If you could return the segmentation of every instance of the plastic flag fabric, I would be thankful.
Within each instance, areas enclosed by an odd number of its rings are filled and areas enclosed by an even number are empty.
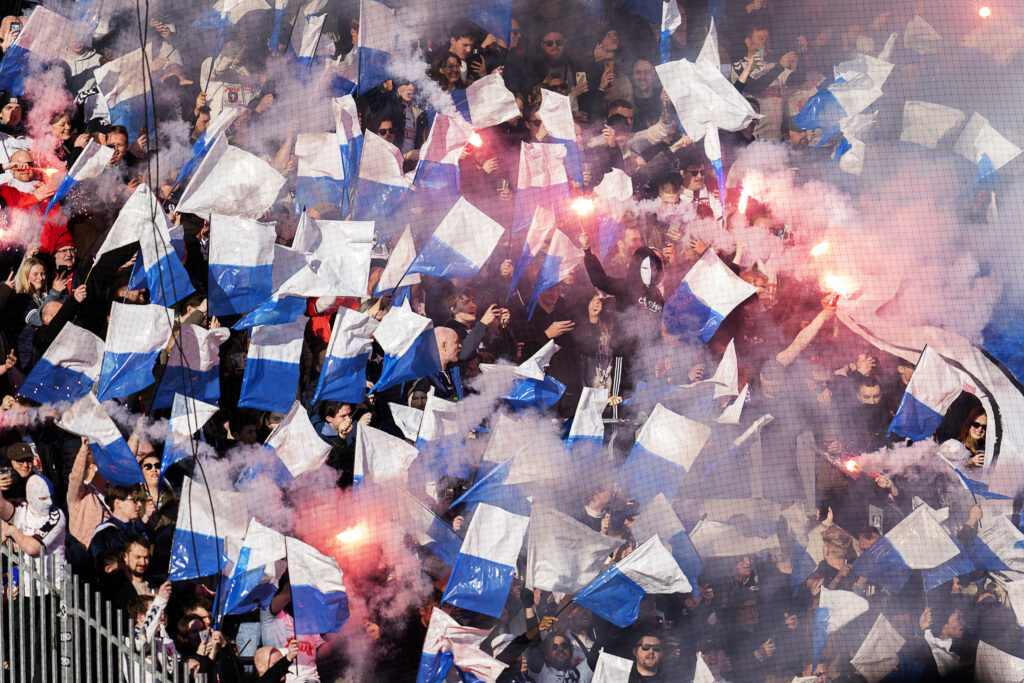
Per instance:
[[[473,0],[473,1],[465,17],[475,24],[508,45],[511,39],[511,0]]]
[[[453,668],[457,670],[460,680],[471,682],[494,683],[507,665],[490,656],[481,649],[481,645],[490,633],[489,629],[479,629],[461,625],[438,608],[432,611],[423,647],[416,683],[442,683]]]
[[[932,26],[919,15],[915,15],[911,21],[907,24],[903,33],[903,45],[906,50],[925,55],[934,55],[945,49],[947,44],[945,40]]]
[[[271,9],[269,5],[263,0],[218,0],[211,9],[203,13],[193,24],[193,28],[216,28],[224,31],[237,24],[248,12]]]
[[[229,145],[225,135],[221,134],[214,140],[196,169],[177,204],[176,211],[202,215],[217,214],[253,219],[263,216],[275,201],[285,183],[285,178],[261,158],[239,148]]]
[[[299,35],[293,35],[293,42],[292,47],[298,58],[300,69],[304,72],[310,69],[320,42],[325,20],[327,16],[326,14],[310,15],[305,15],[301,14],[295,19],[299,26]],[[298,45],[296,50],[296,40]],[[333,47],[331,52],[333,56]]]
[[[530,526],[527,538],[527,553],[525,583],[527,589],[540,589],[560,593],[575,593],[599,575],[605,567],[606,560],[621,543],[618,539],[600,533],[551,507],[537,505],[532,508],[530,516]]]
[[[904,105],[901,135],[900,141],[918,144],[931,149],[935,149],[943,138],[953,129],[959,127],[965,120],[965,114],[958,109],[935,103],[922,101],[907,100]]]
[[[358,173],[363,143],[363,133],[359,123],[358,109],[354,99],[351,95],[332,98],[332,108],[335,119],[335,130],[336,142],[340,150],[344,173],[345,185],[350,186],[354,183]],[[343,215],[347,215],[347,211],[343,210]]]
[[[867,600],[849,591],[841,590],[831,590],[822,586],[820,593],[819,604],[814,613],[813,634],[814,667],[816,667],[822,650],[829,636],[842,628],[868,610],[869,606]]]
[[[574,601],[621,628],[626,628],[635,622],[639,615],[639,604],[646,594],[690,593],[692,586],[658,536],[653,536],[622,560],[592,581],[574,597]]]
[[[735,347],[735,340],[731,339],[713,376],[706,381],[715,384],[713,395],[714,400],[723,397],[738,396],[740,392],[738,370],[738,362]]]
[[[595,667],[591,683],[629,683],[634,661],[607,653],[601,648]]]
[[[1017,572],[1024,571],[1024,535],[1005,515],[993,519],[987,518],[980,527],[977,535],[966,547],[966,552],[978,570],[985,571],[1002,571],[1011,570]]]
[[[88,439],[94,460],[100,473],[108,483],[123,486],[130,486],[144,481],[141,467],[115,424],[93,394],[88,393],[63,412],[56,425],[71,433]]]
[[[308,258],[315,270],[316,275],[334,296],[366,297],[372,247],[374,242],[374,223],[369,221],[341,221],[315,220],[304,213],[293,241],[293,249],[308,252]],[[286,286],[282,285],[282,293],[293,293]]]
[[[964,389],[965,384],[960,373],[929,347],[925,347],[890,425],[889,432],[917,441],[930,437],[939,426],[947,410]]]
[[[669,498],[673,497],[678,487],[710,436],[711,428],[669,410],[659,403],[640,430],[628,459],[620,471],[619,480],[623,488],[643,504],[649,502],[659,493],[664,493]]]
[[[366,391],[366,367],[372,347],[371,335],[378,325],[378,321],[361,313],[341,307],[337,313],[313,400],[314,403],[324,400],[358,403],[362,401]]]
[[[496,617],[501,616],[510,588],[516,563],[529,522],[529,517],[514,514],[482,502],[477,508],[450,577],[443,598],[443,602],[465,609]]]
[[[854,668],[871,683],[877,683],[896,667],[899,661],[899,652],[905,642],[904,638],[894,629],[884,614],[880,613],[871,629],[854,656],[850,661]]]
[[[294,618],[295,636],[334,633],[342,629],[349,616],[348,596],[343,583],[343,573],[334,559],[321,553],[311,546],[292,538],[286,538],[285,542]]]
[[[515,100],[515,95],[506,87],[502,74],[495,72],[477,80],[464,90],[458,89],[451,93],[457,111],[478,130],[497,125],[515,118],[521,115]]]
[[[53,205],[61,201],[75,185],[82,181],[99,177],[107,167],[114,153],[113,148],[99,144],[91,138],[71,168],[62,180],[46,207],[44,215],[48,214]]]
[[[140,185],[139,189],[144,190],[149,210],[145,224],[141,225],[139,230],[140,258],[151,303],[160,306],[170,307],[195,291],[188,274],[172,243],[171,226],[158,201],[145,185]]]
[[[463,494],[452,503],[450,507],[464,505],[471,510],[479,503],[486,503],[515,514],[527,516],[530,514],[530,502],[523,493],[521,488],[512,481],[513,468],[517,463],[519,454],[513,454],[495,467],[486,471],[482,468],[478,471],[476,480]]]
[[[553,211],[557,215],[567,212],[570,194],[568,177],[565,170],[564,161],[566,153],[564,146],[553,143],[527,143],[521,145],[518,177],[514,202],[512,231],[516,232],[528,227],[533,219],[537,207],[543,207]]]
[[[99,377],[103,360],[104,342],[90,332],[71,323],[66,323],[40,359],[33,367],[18,391],[19,395],[41,403],[53,403],[61,401],[76,401],[89,392]]]
[[[403,159],[400,150],[394,145],[368,130],[364,135],[360,161],[353,217],[357,220],[380,220],[391,215],[410,186],[410,182],[402,172]],[[374,4],[377,0],[364,0]]]
[[[791,554],[792,571],[790,583],[793,598],[797,597],[800,588],[816,569],[817,564],[807,551],[805,546],[802,545],[794,538]]]
[[[1021,154],[1022,150],[993,128],[986,118],[975,112],[968,121],[954,145],[953,151],[969,160],[977,166],[977,180],[983,184],[991,181],[997,171]]]
[[[546,370],[554,356],[560,349],[555,340],[550,339],[537,351],[530,357],[515,368],[514,374],[540,381],[544,379]]]
[[[412,263],[416,255],[416,250],[410,226],[407,225],[391,252],[387,263],[378,281],[374,294],[376,296],[393,291],[400,283],[404,285],[411,285],[420,283],[420,276],[416,273],[407,273],[409,267]]]
[[[453,208],[447,214],[412,263],[407,272],[424,274],[436,277],[468,280],[476,275],[490,256],[504,231],[501,226],[461,196]]]
[[[332,447],[320,437],[311,422],[305,409],[299,401],[295,401],[284,418],[267,438],[265,445],[273,449],[292,477],[297,477],[305,473],[316,471],[325,463]]]
[[[967,477],[960,468],[955,465],[955,461],[963,461],[969,455],[966,447],[959,441],[955,439],[949,439],[940,446],[937,454],[956,474],[962,486],[974,495],[990,499],[1009,499],[1011,497],[990,491],[989,485],[982,481]]]
[[[416,447],[383,431],[358,423],[356,436],[354,478],[357,483],[366,478],[375,483],[395,483],[405,486],[408,470],[418,454]]]
[[[408,532],[418,544],[428,549],[449,566],[453,566],[459,553],[463,541],[449,525],[403,488],[399,501],[403,514],[403,522]]]
[[[173,311],[158,305],[130,305],[114,302],[112,305],[97,394],[99,400],[125,396],[141,390],[154,383],[153,371],[160,352],[165,349],[171,336],[171,323],[174,317]]]
[[[473,132],[472,127],[459,115],[451,116],[439,113],[434,118],[427,138],[421,147],[413,183],[417,191],[427,190],[435,193],[436,200],[447,205],[454,204],[459,196],[460,184],[459,159]]]
[[[953,558],[961,552],[947,532],[936,519],[937,512],[926,505],[922,504],[862,553],[853,564],[854,571],[870,580],[898,593],[903,587],[912,570],[934,569]]]
[[[577,444],[590,443],[600,446],[604,438],[605,426],[603,420],[603,414],[608,405],[609,395],[607,388],[598,388],[584,387],[577,406],[568,437],[569,446],[573,446]]]
[[[703,569],[703,562],[670,503],[664,494],[659,494],[644,506],[633,525],[633,533],[638,543],[642,543],[655,536],[664,540],[680,568],[690,581],[694,593],[697,593],[697,580]]]
[[[181,394],[176,394],[173,400],[168,427],[168,431],[164,446],[160,469],[161,479],[170,466],[193,455],[194,442],[192,435],[201,430],[219,409],[216,405],[211,404],[189,398]]]
[[[1024,680],[1024,659],[1009,654],[979,639],[974,664],[974,680],[979,681],[1017,681]]]
[[[388,403],[389,409],[394,420],[406,439],[415,442],[420,428],[420,424],[424,415],[424,411],[416,408],[400,404]]]
[[[740,417],[744,406],[748,397],[750,384],[746,384],[740,393],[723,411],[719,416],[714,418],[714,421],[720,424],[737,425],[740,423]]]
[[[724,319],[734,308],[756,292],[756,288],[740,278],[725,265],[713,250],[709,249],[689,271],[677,289],[664,305],[664,325],[668,332],[679,339],[692,341],[698,339],[704,343],[709,341]]]
[[[356,92],[359,69],[359,50],[353,49],[343,56],[332,60],[326,60],[320,79],[327,82],[330,92],[336,97],[350,96]]]
[[[664,0],[662,4],[661,29],[660,36],[660,60],[662,64],[671,60],[671,36],[682,24],[682,19],[678,5],[677,0]]]
[[[381,376],[370,392],[377,392],[400,383],[434,374],[442,369],[432,324],[430,320],[413,312],[407,308],[400,306],[391,308],[381,321],[375,332],[375,339],[385,352]]]
[[[843,120],[863,112],[883,95],[882,88],[895,65],[886,60],[859,53],[855,58],[835,65],[833,82],[819,90],[807,100],[793,119],[793,124],[802,130],[822,129],[822,137],[817,146],[825,144],[840,132]]]
[[[357,44],[358,64],[358,94],[363,95],[389,78],[387,68],[395,49],[396,36],[399,34],[394,11],[377,0],[359,0],[360,18]]]
[[[223,133],[229,130],[244,109],[238,106],[225,106],[209,124],[207,128],[192,145],[192,155],[183,165],[175,182],[175,186],[179,185],[183,180],[191,176],[204,158],[214,142]]]
[[[219,615],[242,614],[257,608],[268,605],[277,589],[279,580],[278,566],[285,558],[285,535],[260,524],[254,517],[249,523],[239,547],[232,549],[232,539],[228,539],[228,562],[223,569],[223,576],[217,598]]]
[[[280,37],[280,30],[282,21],[288,4],[288,0],[274,0],[274,25],[268,42],[271,52],[276,56],[279,54],[281,42]]]
[[[528,316],[532,317],[539,297],[547,290],[568,278],[572,271],[583,263],[583,253],[562,230],[554,230],[545,257],[535,281],[533,292],[527,306]]]
[[[174,394],[184,394],[190,398],[216,404],[220,396],[219,369],[219,349],[230,335],[230,330],[223,328],[209,330],[198,325],[183,324],[168,355],[168,361],[153,399],[152,408],[157,409],[171,407]]]
[[[998,21],[987,20],[982,22],[969,33],[962,41],[963,47],[976,49],[987,55],[1004,67],[1009,66],[1017,55],[1024,44],[1024,28],[1014,24],[1009,15],[1003,14]]]
[[[215,214],[210,217],[209,265],[209,313],[214,316],[220,316],[247,313],[272,294],[273,282],[274,243],[277,236],[272,225],[245,218]]]
[[[28,18],[14,43],[6,49],[0,62],[0,90],[20,96],[25,92],[25,76],[36,72],[45,65],[60,59],[67,43],[67,37],[73,34],[72,22],[59,14],[37,5]]]
[[[210,488],[186,475],[183,482],[172,544],[168,579],[172,581],[183,581],[220,574],[227,559],[224,555],[225,541],[228,536],[239,538],[244,536],[248,520],[244,494]]]
[[[516,412],[532,409],[543,411],[555,405],[559,400],[565,391],[565,385],[553,377],[546,376],[541,380],[530,378],[523,378],[517,379],[509,391],[500,397]]]
[[[511,297],[523,275],[534,259],[541,253],[545,244],[549,242],[556,228],[556,221],[554,211],[537,205],[524,242],[522,251],[514,264],[509,290],[506,300]]]
[[[109,110],[111,125],[121,125],[127,130],[129,142],[134,142],[143,133],[153,134],[155,124],[149,71],[142,67],[145,57],[142,49],[137,49],[97,67],[95,71],[96,84]]]
[[[583,179],[581,153],[577,142],[570,98],[566,95],[545,89],[541,89],[542,101],[537,114],[548,133],[552,142],[563,145],[566,149],[565,164],[567,172],[579,185],[583,185]]]
[[[296,135],[294,154],[298,157],[295,197],[296,211],[308,209],[321,201],[340,207],[344,202],[346,179],[341,147],[336,144],[337,137],[335,133],[305,133]]]
[[[290,410],[298,389],[300,355],[307,318],[303,316],[295,322],[281,325],[256,326],[252,331],[242,384],[239,406],[284,413]]]

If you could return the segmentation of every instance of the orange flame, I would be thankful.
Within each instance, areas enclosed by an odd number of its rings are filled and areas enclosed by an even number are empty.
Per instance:
[[[859,470],[859,467],[857,463],[854,459],[850,459],[845,461],[844,465],[845,469],[851,472],[855,472]]]
[[[854,285],[850,278],[845,276],[832,274],[825,276],[824,281],[826,288],[830,291],[842,296],[847,295],[854,290]]]
[[[817,257],[822,255],[828,252],[830,248],[830,244],[826,241],[822,241],[814,246],[811,250],[810,253],[812,256]]]
[[[365,539],[366,535],[366,527],[362,524],[357,524],[341,532],[336,535],[336,540],[341,543],[350,544],[359,542]]]
[[[477,148],[481,147],[483,144],[483,140],[481,136],[477,132],[473,132],[469,138],[469,144]]]
[[[595,206],[593,199],[586,197],[579,197],[572,202],[572,208],[575,213],[580,216],[588,215],[593,212]]]

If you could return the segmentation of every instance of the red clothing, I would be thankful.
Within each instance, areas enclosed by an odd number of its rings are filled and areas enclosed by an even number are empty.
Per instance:
[[[316,298],[307,298],[307,315],[310,319],[307,330],[328,344],[331,336],[331,320],[338,308],[343,306],[352,310],[357,310],[360,303],[359,298],[349,297],[338,297],[332,306],[322,313],[317,313],[315,309]]]
[[[43,224],[40,236],[40,252],[52,254],[58,249],[64,246],[74,246],[74,242],[68,230],[67,222],[59,206],[56,202],[44,218],[42,214],[45,207],[33,194],[23,192],[9,185],[1,185],[0,190],[0,196],[6,203],[7,207],[32,212],[39,216]]]

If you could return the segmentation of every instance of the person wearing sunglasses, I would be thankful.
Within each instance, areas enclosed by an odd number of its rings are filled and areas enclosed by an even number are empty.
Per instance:
[[[682,148],[679,163],[681,182],[680,202],[685,203],[692,203],[696,209],[698,218],[720,218],[722,214],[722,207],[717,195],[707,187],[706,182],[709,172],[700,157],[701,151],[695,150],[692,146]]]
[[[660,635],[648,633],[640,637],[633,650],[635,662],[629,678],[630,683],[652,683],[664,680],[660,672],[662,655],[662,641]]]
[[[550,76],[556,76],[560,78],[560,85],[566,89],[562,93],[567,95],[570,87],[576,85],[576,72],[581,70],[578,66],[569,56],[566,50],[567,42],[562,31],[557,29],[552,29],[542,35],[540,41],[540,49],[535,68],[535,82],[543,82]]]
[[[107,484],[104,495],[105,504],[108,509],[108,517],[94,529],[88,548],[93,559],[101,557],[107,551],[124,547],[130,537],[147,534],[146,523],[140,518],[145,504],[144,492],[139,485],[121,486]]]
[[[144,492],[143,516],[148,517],[149,528],[154,532],[175,524],[176,517],[168,515],[166,511],[173,508],[172,504],[175,500],[174,492],[168,485],[161,486],[161,456],[154,452],[151,445],[146,442],[142,442],[138,456],[139,461],[144,477],[144,482],[141,486]]]
[[[974,469],[983,467],[985,462],[985,439],[987,431],[987,416],[982,406],[977,406],[969,413],[961,428],[958,439],[962,443],[969,453],[966,462],[967,467]]]
[[[560,632],[550,634],[544,644],[544,665],[536,679],[537,683],[589,683],[592,677],[592,672],[585,662],[581,660],[579,667],[575,661],[573,643],[566,634]]]

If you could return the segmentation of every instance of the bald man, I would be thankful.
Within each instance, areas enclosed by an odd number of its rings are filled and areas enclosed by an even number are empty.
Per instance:
[[[447,400],[459,400],[464,396],[458,366],[461,343],[456,331],[447,327],[438,327],[434,329],[442,371],[431,375],[430,379],[436,388],[436,395]]]
[[[280,683],[284,682],[290,666],[299,654],[299,641],[292,639],[286,651],[270,646],[261,647],[255,653],[253,663],[259,676],[255,683]]]

